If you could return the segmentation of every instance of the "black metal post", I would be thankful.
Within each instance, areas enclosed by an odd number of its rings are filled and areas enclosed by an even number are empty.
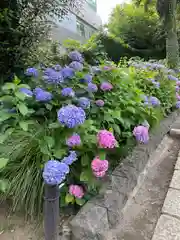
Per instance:
[[[58,185],[52,186],[45,184],[44,206],[44,224],[45,240],[58,240],[58,231],[59,213],[59,196],[60,194],[59,187]]]

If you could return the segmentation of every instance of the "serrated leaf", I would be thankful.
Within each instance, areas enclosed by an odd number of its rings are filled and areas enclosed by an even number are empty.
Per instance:
[[[54,146],[55,142],[53,138],[49,136],[45,136],[44,139],[45,140],[47,144],[50,149]]]
[[[2,90],[15,90],[16,86],[14,83],[6,83],[2,88]]]
[[[82,199],[76,198],[75,200],[77,205],[82,206],[85,204],[86,200],[81,198]]]
[[[87,171],[85,171],[81,173],[80,177],[80,181],[83,182],[88,182],[89,179]]]
[[[22,122],[19,122],[19,126],[25,131],[28,131],[28,122],[24,121],[20,121]]]
[[[66,154],[66,151],[62,149],[58,149],[60,150],[56,150],[53,155],[55,155],[53,156],[59,159],[63,157],[62,156]]]
[[[20,92],[15,92],[15,96],[19,99],[23,101],[25,100],[26,96],[24,93]]]
[[[61,127],[59,126],[61,125],[57,122],[49,124],[49,129],[53,129]]]
[[[75,202],[74,201],[74,196],[70,195],[71,194],[66,194],[65,201],[67,204]]]
[[[6,165],[9,160],[10,159],[4,158],[0,158],[0,169],[6,166]]]
[[[28,114],[28,109],[26,105],[22,103],[18,104],[17,106],[21,114],[24,116]]]

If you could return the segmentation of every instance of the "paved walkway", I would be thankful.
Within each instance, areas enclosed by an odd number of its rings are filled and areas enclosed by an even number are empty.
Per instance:
[[[179,240],[180,238],[180,152],[176,163],[174,172],[170,186],[162,208],[162,213],[157,223],[155,231],[152,240]]]

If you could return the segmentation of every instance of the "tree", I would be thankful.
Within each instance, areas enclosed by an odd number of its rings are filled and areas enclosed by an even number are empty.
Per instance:
[[[84,0],[18,0],[1,0],[0,5],[0,40],[1,44],[0,53],[0,74],[6,75],[12,73],[23,66],[23,63],[21,62],[22,56],[24,57],[28,55],[30,49],[36,44],[40,41],[45,39],[53,23],[54,18],[62,19],[70,10],[79,11],[83,4]]]
[[[132,3],[129,4],[117,5],[112,12],[107,26],[108,28],[108,32],[121,39],[132,48],[143,51],[150,50],[153,52],[159,51],[164,52],[165,46],[165,36],[164,31],[162,27],[159,23],[159,19],[156,10],[152,8],[148,13],[145,14],[144,7],[137,7]]]

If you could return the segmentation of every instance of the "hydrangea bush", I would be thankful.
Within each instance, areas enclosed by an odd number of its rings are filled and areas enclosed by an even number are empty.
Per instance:
[[[147,144],[149,139],[149,129],[159,120],[159,116],[165,115],[175,106],[180,107],[179,101],[175,102],[179,89],[179,83],[173,80],[169,80],[166,72],[159,71],[159,67],[154,69],[150,64],[147,68],[132,65],[128,68],[116,67],[112,62],[108,65],[92,66],[88,65],[81,54],[77,50],[69,53],[66,65],[62,66],[58,64],[51,67],[37,69],[33,67],[26,69],[25,73],[26,79],[22,81],[16,77],[13,82],[4,84],[1,92],[0,119],[1,125],[0,146],[1,158],[8,157],[9,161],[0,172],[2,178],[10,182],[5,194],[6,198],[12,196],[14,209],[23,208],[27,214],[33,215],[41,212],[43,197],[43,183],[52,185],[63,182],[64,184],[61,190],[61,206],[72,204],[82,205],[90,198],[98,193],[100,181],[112,168],[114,164],[111,154],[120,152],[129,141],[135,139],[140,143]],[[117,154],[118,158],[122,156]]]

